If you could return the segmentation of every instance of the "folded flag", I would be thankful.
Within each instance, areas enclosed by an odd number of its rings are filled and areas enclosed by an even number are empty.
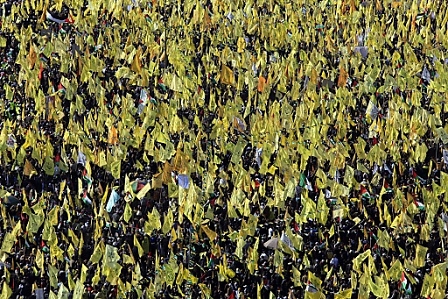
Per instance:
[[[407,288],[407,284],[408,282],[404,272],[404,270],[401,275],[401,277],[399,283],[400,290],[405,290]]]

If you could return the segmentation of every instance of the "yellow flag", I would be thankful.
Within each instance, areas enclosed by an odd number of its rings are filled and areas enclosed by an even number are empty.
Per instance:
[[[126,254],[123,254],[123,263],[126,264],[131,264],[131,265],[135,264],[135,260],[132,259],[132,257]]]
[[[137,248],[139,256],[140,257],[144,255],[144,250],[140,244],[137,238],[137,236],[138,235],[134,234],[134,246]]]
[[[129,204],[130,203],[126,203],[125,209],[124,211],[123,218],[126,223],[128,223],[131,218],[133,214],[133,211]]]
[[[136,196],[139,200],[143,198],[151,188],[151,184],[149,183],[147,183],[137,194]]]
[[[238,50],[237,48],[238,53],[243,53],[245,49],[246,45],[246,43],[243,37],[239,37],[237,41],[237,46]]]
[[[48,215],[48,219],[49,223],[53,226],[57,226],[59,223],[59,212],[60,208],[59,206],[55,206],[49,213]]]
[[[111,126],[109,130],[108,137],[108,143],[111,144],[115,145],[119,143],[117,128],[116,130],[115,126]]]
[[[317,290],[321,289],[322,281],[321,279],[315,276],[312,272],[308,271],[308,280]]]
[[[155,229],[160,229],[161,227],[160,215],[158,211],[154,206],[153,209],[151,213],[148,213],[148,219],[151,223]]]
[[[18,221],[12,232],[6,234],[5,238],[3,240],[1,251],[9,253],[14,245],[15,241],[16,243],[16,238],[21,231],[22,224]]]
[[[170,84],[170,89],[177,92],[182,92],[184,88],[183,89],[183,84],[181,79],[175,74],[174,74],[172,78],[172,80]]]
[[[420,295],[425,298],[429,296],[432,289],[435,283],[433,277],[427,274],[425,274],[422,286]]]
[[[266,84],[266,80],[263,76],[259,76],[258,80],[258,84],[257,89],[259,92],[263,92],[265,88]]]
[[[84,291],[84,284],[79,280],[77,280],[74,290],[73,295],[73,299],[82,299],[82,298]]]
[[[101,259],[103,255],[104,251],[104,247],[102,241],[101,242],[97,244],[95,248],[91,257],[90,258],[90,263],[91,261],[93,265],[94,264],[98,263]]]
[[[447,282],[446,269],[447,271],[447,262],[444,262],[433,266],[432,272],[433,270],[433,276],[437,285],[440,287],[445,287]]]
[[[330,229],[329,234],[329,238],[331,238],[335,233],[335,232],[334,223]]]
[[[87,265],[86,267],[83,263],[81,269],[80,281],[83,285],[86,280],[86,276],[88,272],[88,270]]]
[[[73,281],[72,274],[69,272],[68,274],[67,283],[70,291],[74,291],[75,287],[75,282]]]
[[[173,225],[173,214],[171,209],[170,209],[165,217],[164,222],[162,228],[162,230],[163,234],[165,234],[172,230],[171,229]]]
[[[349,77],[347,72],[341,65],[340,69],[340,73],[339,74],[337,86],[340,87],[344,87],[346,84],[348,77]]]
[[[300,272],[296,267],[292,266],[293,276],[293,278],[294,286],[298,287],[302,285],[301,280],[301,276]]]
[[[369,286],[372,293],[378,298],[383,298],[382,293],[383,295],[383,290],[381,288],[378,284],[374,283],[371,276],[369,276],[367,280],[368,280]]]
[[[221,83],[228,85],[233,85],[235,80],[234,74],[233,72],[229,67],[224,64],[223,63],[221,71],[220,76]]]
[[[121,272],[121,266],[117,263],[120,259],[120,255],[118,253],[118,248],[111,246],[107,244],[105,250],[105,252],[103,258],[103,272],[106,272],[111,271],[115,273],[111,275],[113,277],[112,278],[120,276],[117,270],[120,269]]]
[[[142,50],[141,47],[139,47],[134,56],[132,64],[130,68],[133,72],[140,73],[141,73],[142,70],[141,55]]]
[[[337,299],[350,299],[352,295],[352,290],[351,288],[340,292],[336,294],[334,298]]]
[[[414,266],[417,268],[423,267],[425,265],[426,255],[428,248],[423,246],[419,244],[417,244],[416,247],[416,255],[414,261]]]
[[[305,291],[305,297],[303,298],[308,299],[322,299],[326,298],[324,294],[321,292],[313,292]]]
[[[57,288],[58,280],[58,272],[57,268],[50,264],[48,264],[48,274],[50,282],[51,287],[56,288]]]
[[[51,246],[50,249],[50,257],[53,259],[57,259],[59,261],[63,261],[64,259],[64,255],[63,257],[64,251],[58,246]]]
[[[363,261],[369,256],[370,256],[371,252],[369,248],[368,250],[360,254],[354,259],[353,260],[353,269],[358,272],[360,272],[361,268],[360,266]]]
[[[378,230],[378,245],[386,249],[387,250],[389,250],[389,245],[391,240],[390,236],[387,231],[388,230],[380,231],[382,230]]]
[[[40,214],[39,215],[33,214],[35,213],[30,213],[29,216],[29,220],[27,226],[27,231],[33,233],[37,233],[37,232],[44,221],[44,216]]]
[[[99,162],[98,166],[102,167],[106,165],[107,165],[106,154],[105,155],[104,151],[100,151],[98,154],[98,160]]]
[[[214,241],[216,239],[217,235],[217,233],[212,230],[206,225],[202,225],[201,227],[205,234],[206,234],[210,241]]]
[[[29,53],[27,58],[28,60],[30,70],[31,69],[33,69],[37,59],[37,54],[35,50],[34,45],[31,44],[30,47]]]
[[[179,265],[178,274],[176,279],[176,283],[177,285],[181,285],[181,282],[182,284],[184,278],[183,273],[183,263],[180,263]]]
[[[430,234],[429,229],[429,225],[426,223],[421,226],[420,236],[421,240],[425,241],[429,241],[429,236]]]
[[[120,178],[121,168],[121,160],[119,158],[115,157],[115,159],[111,164],[111,172],[113,176],[115,179],[119,179]]]
[[[0,298],[2,299],[6,299],[11,298],[12,294],[12,290],[11,289],[6,281],[4,281],[2,286],[2,290]]]
[[[45,272],[44,265],[44,256],[42,254],[41,250],[37,249],[36,260],[36,264],[42,272],[42,273]]]
[[[37,174],[37,173],[34,167],[32,166],[31,162],[27,159],[26,159],[24,167],[24,175],[26,176],[30,176],[30,177],[35,174]]]

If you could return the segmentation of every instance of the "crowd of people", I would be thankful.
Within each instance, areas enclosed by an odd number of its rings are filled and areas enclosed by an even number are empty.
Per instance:
[[[1,220],[0,285],[2,298],[351,298],[445,298],[447,279],[447,228],[446,201],[448,194],[447,110],[445,103],[447,4],[443,1],[214,1],[61,1],[5,0],[0,7],[0,98],[0,174]]]

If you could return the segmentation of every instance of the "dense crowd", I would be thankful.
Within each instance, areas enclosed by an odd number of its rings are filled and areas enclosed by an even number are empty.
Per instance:
[[[1,4],[0,59],[0,129],[1,241],[1,298],[445,298],[447,279],[446,252],[448,164],[445,94],[447,74],[445,2],[405,1],[198,1],[194,2],[142,1],[5,1]]]

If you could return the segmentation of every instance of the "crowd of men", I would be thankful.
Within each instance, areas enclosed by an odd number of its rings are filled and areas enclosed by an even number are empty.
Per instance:
[[[444,150],[448,140],[445,103],[447,3],[426,1],[160,1],[3,1],[0,7],[0,99],[0,195],[1,199],[1,298],[445,298],[447,280],[447,230],[446,199],[448,151]]]

